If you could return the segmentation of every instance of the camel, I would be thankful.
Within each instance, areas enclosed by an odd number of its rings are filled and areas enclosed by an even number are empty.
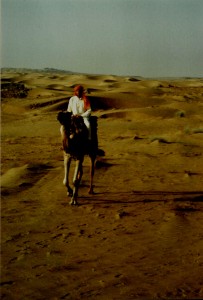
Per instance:
[[[83,163],[85,155],[89,155],[91,164],[90,167],[90,183],[89,194],[94,194],[93,187],[94,167],[98,149],[97,130],[97,116],[90,116],[91,130],[91,140],[88,140],[88,131],[84,123],[83,117],[77,115],[75,116],[70,113],[66,111],[67,112],[59,112],[57,118],[61,125],[60,129],[62,140],[62,148],[64,152],[64,178],[63,183],[67,188],[67,195],[71,197],[70,205],[79,205],[77,200],[79,187],[82,178],[83,172]],[[75,160],[75,169],[73,179],[73,190],[69,184],[69,172],[72,160]]]

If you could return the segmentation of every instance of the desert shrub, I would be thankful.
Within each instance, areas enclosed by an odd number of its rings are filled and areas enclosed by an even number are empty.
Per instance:
[[[21,83],[3,82],[1,84],[1,97],[4,98],[23,98],[27,97],[29,89],[25,87],[25,85]]]
[[[186,114],[185,111],[177,111],[175,114],[176,117],[181,117],[179,118],[185,117]]]

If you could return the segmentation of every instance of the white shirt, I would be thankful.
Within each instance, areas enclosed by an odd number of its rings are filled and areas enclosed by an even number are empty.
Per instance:
[[[90,108],[87,110],[85,110],[84,105],[84,101],[78,97],[76,96],[74,96],[70,98],[67,111],[73,113],[73,115],[80,115],[84,118],[88,118],[90,116],[91,112],[91,108]]]

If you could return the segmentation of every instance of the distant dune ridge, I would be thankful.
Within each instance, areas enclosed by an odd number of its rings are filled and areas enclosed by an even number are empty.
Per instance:
[[[49,68],[38,70],[3,68],[1,74],[2,145],[1,162],[2,228],[2,299],[15,299],[17,294],[19,299],[141,299],[165,299],[170,298],[203,299],[202,281],[203,265],[201,254],[203,250],[202,238],[203,226],[202,218],[203,204],[203,78],[144,78],[137,76],[120,76],[100,74],[82,74]],[[65,188],[62,183],[63,177],[63,153],[61,149],[60,126],[56,118],[59,111],[67,109],[69,99],[73,94],[73,87],[78,84],[84,85],[92,107],[92,114],[98,117],[98,132],[99,146],[106,154],[97,158],[94,185],[95,195],[89,196],[87,192],[89,184],[89,159],[85,156],[84,165],[84,173],[79,195],[80,207],[74,208],[69,206]],[[71,168],[71,181],[74,170]]]

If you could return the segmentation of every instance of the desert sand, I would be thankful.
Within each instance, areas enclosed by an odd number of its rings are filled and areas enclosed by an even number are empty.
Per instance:
[[[1,176],[1,298],[18,300],[67,299],[113,299],[117,300],[138,299],[203,299],[203,126],[203,79],[192,78],[162,79],[147,79],[139,77],[127,77],[104,75],[70,74],[53,72],[22,72],[9,70],[1,74],[2,82],[1,127],[2,131]],[[82,84],[87,89],[93,110],[92,115],[98,116],[98,129],[99,147],[105,152],[105,156],[98,157],[95,166],[94,195],[88,195],[89,173],[89,158],[85,156],[83,177],[79,192],[79,207],[70,207],[63,182],[63,153],[61,149],[60,126],[56,118],[58,112],[66,109],[75,84]],[[70,172],[72,177],[74,164]]]

